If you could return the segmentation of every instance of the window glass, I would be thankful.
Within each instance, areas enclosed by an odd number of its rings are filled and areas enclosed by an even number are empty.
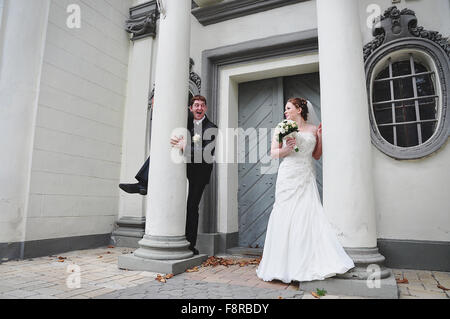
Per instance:
[[[375,120],[378,130],[383,138],[388,142],[399,147],[411,147],[419,145],[427,141],[433,134],[436,128],[438,114],[434,75],[422,62],[416,61],[412,55],[402,55],[401,60],[395,61],[389,59],[387,65],[377,74],[373,83],[372,107]],[[414,65],[414,71],[411,70],[411,65]]]

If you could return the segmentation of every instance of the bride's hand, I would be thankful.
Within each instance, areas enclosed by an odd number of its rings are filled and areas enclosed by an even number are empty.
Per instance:
[[[321,123],[317,129],[317,135],[320,140],[322,137],[322,125]]]
[[[287,138],[286,141],[286,146],[291,150],[293,150],[295,148],[296,144],[296,139],[294,138]]]

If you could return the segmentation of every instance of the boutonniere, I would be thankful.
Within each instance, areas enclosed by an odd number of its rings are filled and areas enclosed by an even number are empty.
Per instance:
[[[201,136],[199,134],[195,134],[192,139],[193,143],[196,144],[200,142],[201,140]]]

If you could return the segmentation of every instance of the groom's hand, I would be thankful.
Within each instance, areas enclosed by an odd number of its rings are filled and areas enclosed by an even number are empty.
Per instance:
[[[184,152],[185,147],[186,145],[186,141],[185,141],[183,136],[177,137],[178,136],[173,136],[175,137],[172,137],[170,142],[172,146],[173,147],[177,148]]]

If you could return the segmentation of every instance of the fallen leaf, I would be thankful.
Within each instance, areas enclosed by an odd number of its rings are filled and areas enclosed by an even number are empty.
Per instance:
[[[278,299],[285,299],[283,297],[279,296]]]
[[[398,284],[408,284],[409,282],[407,278],[403,276],[403,277],[401,280],[400,278],[396,278],[397,285]]]
[[[443,286],[439,284],[440,285],[437,285],[438,288],[443,290],[446,291],[450,290],[450,289]]]
[[[107,251],[106,254],[111,254],[111,252],[109,251]]]
[[[111,245],[106,248],[115,248],[115,247]]]
[[[187,273],[198,272],[199,270],[199,268],[197,267],[193,267],[195,268],[187,269],[186,271]]]
[[[320,299],[320,296],[315,292],[311,292],[311,295],[315,297],[316,298]]]
[[[259,265],[261,260],[261,258],[257,258],[255,259],[254,259],[250,261],[249,260],[249,264],[255,265]]]
[[[166,283],[168,279],[172,278],[173,276],[174,278],[174,274],[170,274],[163,276],[159,274],[158,274],[156,278],[154,279],[162,283]]]
[[[103,256],[99,256],[98,258],[103,258]]]

